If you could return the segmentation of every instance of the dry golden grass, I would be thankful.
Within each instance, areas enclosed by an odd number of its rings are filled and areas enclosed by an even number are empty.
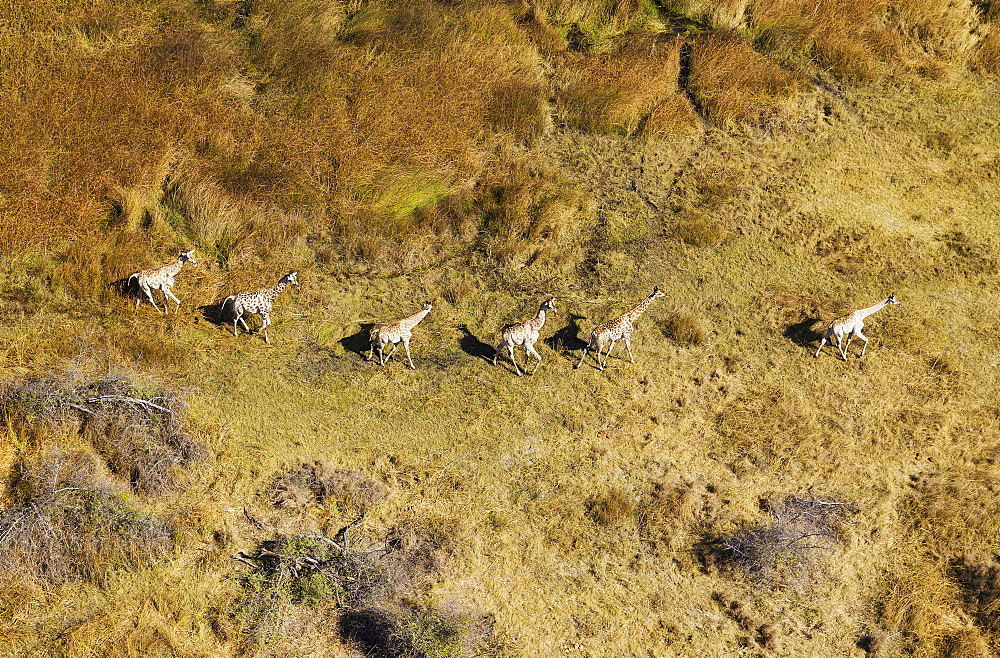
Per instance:
[[[800,76],[782,69],[778,65],[764,57],[742,40],[716,37],[709,37],[698,41],[692,46],[690,75],[688,86],[698,106],[712,122],[724,127],[743,122],[763,123],[779,117],[785,104],[794,97],[802,81]]]
[[[178,390],[186,404],[186,433],[208,447],[209,458],[170,469],[171,486],[132,495],[103,454],[131,460],[160,453],[106,445],[96,433],[138,438],[136,413],[80,433],[26,414],[0,416],[6,520],[29,509],[17,475],[62,451],[67,483],[114,482],[91,512],[132,521],[170,519],[172,530],[143,551],[78,515],[64,518],[85,555],[58,554],[84,571],[49,588],[25,570],[41,536],[0,529],[0,548],[16,536],[22,579],[0,595],[0,643],[6,655],[406,655],[733,655],[742,651],[801,656],[987,656],[1000,650],[998,572],[991,540],[999,533],[996,352],[999,198],[992,183],[1000,148],[991,54],[995,9],[942,1],[892,2],[448,3],[209,2],[63,3],[58,9],[7,0],[0,29],[0,374],[8,382],[68,371],[84,382],[123,372],[145,390]],[[771,526],[763,501],[842,500],[858,512],[839,522],[815,574],[774,588],[713,559],[712,543]],[[350,545],[374,557],[401,589],[392,598],[346,613],[312,573],[290,591],[244,588],[248,565],[232,556],[265,557],[266,546],[287,551],[273,574],[304,574],[301,535],[334,536],[364,512]],[[605,372],[572,369],[587,331],[654,285],[671,296],[648,310],[631,338],[636,364],[616,353]],[[304,285],[277,300],[270,349],[256,336],[234,337],[210,305],[229,294],[266,287],[293,268]],[[536,345],[545,362],[532,378],[489,364],[499,328],[554,294],[558,310]],[[426,299],[436,307],[412,339],[417,371],[363,362],[364,329]],[[200,263],[176,277],[181,313],[162,316],[106,285],[193,247]],[[868,320],[866,358],[811,357],[826,322],[894,291],[902,302]],[[256,590],[265,625],[235,611]],[[791,574],[796,555],[779,554]]]

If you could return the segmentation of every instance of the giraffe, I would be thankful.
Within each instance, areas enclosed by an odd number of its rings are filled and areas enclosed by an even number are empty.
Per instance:
[[[257,331],[263,331],[265,343],[270,344],[266,329],[270,323],[270,312],[274,301],[289,283],[298,288],[297,273],[293,271],[281,278],[274,287],[262,289],[255,292],[246,292],[227,297],[221,304],[220,309],[224,309],[227,302],[233,299],[234,327],[234,336],[238,335],[237,330],[237,323],[241,323],[248,333],[252,333],[243,317],[256,313],[260,315],[263,321],[262,327]]]
[[[653,292],[649,295],[633,309],[619,316],[600,325],[593,330],[588,344],[579,363],[573,368],[577,369],[582,365],[588,351],[594,351],[599,369],[603,371],[613,348],[617,340],[624,340],[631,362],[635,363],[630,344],[630,338],[634,328],[633,324],[646,310],[655,299],[667,296],[658,287],[654,287]],[[602,364],[601,359],[601,353],[605,345],[609,345]]]
[[[371,332],[370,337],[371,350],[366,360],[371,360],[377,349],[379,356],[379,365],[384,365],[391,357],[400,342],[404,345],[410,369],[415,369],[409,350],[409,343],[412,336],[412,329],[432,310],[432,304],[424,301],[421,311],[409,317],[392,324],[374,328]],[[393,346],[391,351],[386,355],[383,348],[391,342]]]
[[[547,310],[555,314],[554,297],[550,297],[541,304],[536,314],[532,319],[504,326],[501,331],[502,339],[495,349],[493,364],[497,366],[497,361],[503,349],[507,349],[510,358],[519,377],[523,375],[514,356],[514,346],[523,345],[527,356],[532,355],[536,357],[537,361],[535,368],[526,374],[533,375],[543,360],[534,348],[534,343],[538,340],[540,330],[544,324]]]
[[[171,289],[174,284],[174,278],[182,268],[185,262],[189,262],[193,265],[198,265],[193,258],[194,249],[181,253],[176,261],[157,268],[148,269],[133,274],[128,277],[129,286],[134,278],[140,289],[136,302],[136,309],[140,304],[144,294],[159,313],[159,309],[155,302],[151,292],[152,289],[160,289],[164,296],[164,313],[169,313],[168,302],[172,298],[178,306],[175,312],[179,312],[180,300],[172,294]]]
[[[835,338],[836,345],[840,350],[843,360],[847,361],[847,351],[852,338],[856,336],[865,342],[859,359],[863,357],[868,343],[868,338],[861,333],[864,323],[864,319],[880,310],[886,306],[892,304],[896,305],[900,304],[893,293],[887,298],[869,307],[855,311],[832,321],[814,356],[818,357],[822,348],[829,341],[832,345]],[[843,344],[843,339],[846,334],[848,343]]]

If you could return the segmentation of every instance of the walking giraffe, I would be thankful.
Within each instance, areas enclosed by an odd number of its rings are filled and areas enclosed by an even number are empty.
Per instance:
[[[370,342],[371,350],[366,360],[371,360],[377,349],[379,354],[379,365],[384,365],[391,357],[400,342],[403,343],[410,369],[415,369],[409,350],[409,343],[412,336],[412,329],[432,310],[432,304],[424,301],[421,311],[409,317],[392,324],[374,328],[370,334]],[[383,348],[391,342],[393,346],[387,356]]]
[[[894,292],[886,299],[866,308],[860,309],[832,321],[814,356],[818,357],[824,345],[828,342],[833,343],[833,339],[836,339],[836,345],[840,350],[843,360],[847,361],[847,351],[852,338],[856,336],[865,342],[859,359],[863,357],[868,343],[868,338],[861,333],[864,323],[864,319],[880,310],[886,306],[892,304],[897,305],[901,303],[895,299]],[[847,338],[846,345],[842,345],[845,334]]]
[[[179,310],[180,300],[170,292],[174,284],[174,278],[180,271],[185,263],[189,262],[193,265],[197,265],[192,256],[195,250],[190,250],[181,253],[176,261],[157,268],[148,269],[133,274],[128,277],[129,286],[134,278],[140,289],[140,294],[137,295],[136,308],[140,305],[143,293],[159,313],[159,309],[155,302],[151,292],[152,289],[160,289],[164,296],[164,313],[169,314],[168,301],[173,298],[177,305],[175,313]]]
[[[504,347],[508,350],[509,357],[515,367],[516,374],[520,377],[522,373],[515,359],[514,350],[515,345],[524,345],[526,356],[533,355],[538,359],[534,369],[526,374],[533,375],[543,360],[534,348],[534,343],[538,340],[540,331],[545,322],[547,310],[556,315],[553,296],[541,304],[535,316],[531,319],[517,323],[504,326],[501,331],[502,339],[495,349],[493,364],[497,366],[497,361]]]
[[[270,323],[270,314],[274,301],[289,283],[299,288],[296,276],[298,272],[291,272],[280,279],[274,287],[259,290],[255,292],[246,292],[227,297],[221,304],[220,309],[224,309],[227,302],[233,299],[234,327],[234,336],[238,336],[237,323],[241,323],[248,334],[252,333],[243,317],[245,315],[259,314],[263,322],[262,326],[258,331],[263,331],[265,342],[270,345],[267,328]]]
[[[592,331],[588,345],[584,348],[584,352],[580,362],[573,367],[577,369],[582,365],[588,351],[594,351],[598,367],[603,372],[615,344],[619,340],[623,340],[627,348],[631,362],[635,363],[630,344],[630,338],[634,328],[633,324],[646,310],[655,299],[667,296],[658,287],[654,287],[653,292],[634,308],[618,317],[601,324]],[[602,365],[601,358],[601,353],[605,345],[609,345]]]

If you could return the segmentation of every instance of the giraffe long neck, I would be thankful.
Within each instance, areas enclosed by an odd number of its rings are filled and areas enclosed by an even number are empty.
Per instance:
[[[411,329],[419,323],[430,311],[430,309],[424,309],[416,314],[399,322],[400,327],[408,330]]]
[[[268,298],[272,301],[282,292],[287,285],[287,282],[283,281],[279,281],[268,293]]]
[[[856,314],[862,319],[867,317],[875,313],[883,308],[889,304],[889,300],[887,299],[876,304],[866,308],[856,311]]]
[[[631,322],[633,322],[639,318],[647,309],[655,298],[651,296],[643,300],[640,304],[630,311],[621,316]]]
[[[544,324],[546,316],[546,312],[543,307],[539,309],[535,316],[530,320],[528,324],[534,329],[540,329]]]
[[[184,264],[185,260],[183,258],[179,258],[176,262],[166,265],[161,271],[165,274],[172,277],[176,275],[182,268]]]

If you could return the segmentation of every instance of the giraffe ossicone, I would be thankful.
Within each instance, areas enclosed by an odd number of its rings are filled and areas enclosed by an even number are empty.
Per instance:
[[[160,310],[152,295],[152,289],[158,289],[164,294],[164,313],[169,314],[168,301],[173,298],[177,305],[175,312],[179,312],[180,300],[172,292],[172,288],[175,282],[174,278],[180,271],[185,263],[189,262],[193,265],[198,265],[193,257],[194,251],[193,249],[181,253],[176,261],[169,263],[158,268],[152,268],[131,274],[128,278],[129,286],[134,278],[140,290],[136,300],[136,309],[140,304],[144,295],[159,313]]]
[[[900,305],[894,293],[885,299],[873,305],[840,317],[832,321],[820,343],[814,357],[818,357],[822,349],[827,342],[833,344],[836,339],[836,346],[840,351],[843,360],[847,361],[847,352],[852,338],[856,336],[865,342],[859,359],[864,356],[869,339],[860,332],[864,326],[864,319],[889,305]],[[847,338],[846,345],[844,341],[845,335]]]
[[[430,302],[424,302],[420,311],[413,315],[398,321],[392,324],[373,328],[370,334],[370,344],[371,350],[365,360],[371,360],[377,350],[379,355],[379,365],[384,365],[391,357],[400,342],[403,343],[410,369],[415,369],[410,353],[409,346],[413,328],[434,308]],[[384,349],[391,342],[392,348],[386,355]]]
[[[289,283],[298,288],[297,273],[293,271],[281,278],[274,287],[263,289],[253,292],[245,292],[225,298],[219,309],[223,309],[231,299],[233,303],[233,312],[234,336],[238,336],[237,323],[242,324],[247,333],[252,333],[243,317],[258,313],[262,319],[262,327],[256,331],[263,331],[265,343],[270,345],[267,328],[271,322],[270,315],[274,301]]]
[[[555,298],[551,297],[542,302],[534,317],[528,320],[504,326],[501,331],[502,340],[495,349],[493,365],[497,365],[497,360],[505,348],[518,376],[522,376],[522,372],[516,361],[514,350],[515,346],[524,346],[526,357],[530,355],[536,357],[537,361],[534,369],[526,373],[532,376],[542,362],[542,357],[538,354],[534,347],[546,318],[546,312],[557,313],[554,304]]]
[[[615,345],[619,340],[623,340],[626,346],[631,363],[635,363],[630,344],[630,338],[634,328],[634,323],[646,310],[654,300],[667,295],[657,287],[654,287],[653,291],[633,309],[596,327],[592,332],[588,343],[579,362],[575,365],[574,369],[580,368],[589,352],[594,351],[598,368],[603,371]],[[602,363],[601,354],[607,344],[607,350]]]

